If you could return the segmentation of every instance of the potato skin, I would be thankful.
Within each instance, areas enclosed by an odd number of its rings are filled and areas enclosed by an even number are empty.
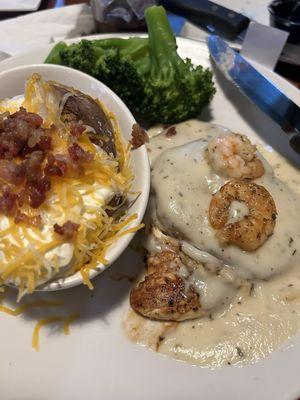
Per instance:
[[[61,97],[70,92],[70,95],[67,99],[64,106],[61,117],[64,123],[80,122],[81,121],[85,125],[92,127],[97,134],[90,133],[89,135],[92,142],[100,147],[109,154],[116,155],[116,151],[114,139],[114,133],[112,125],[101,106],[91,97],[75,89],[53,82],[51,84]]]

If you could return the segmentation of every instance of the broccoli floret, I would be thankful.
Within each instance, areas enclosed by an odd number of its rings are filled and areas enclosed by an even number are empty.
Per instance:
[[[148,38],[131,38],[127,39],[115,38],[110,39],[96,40],[93,41],[83,40],[78,43],[70,45],[69,46],[62,42],[58,43],[52,50],[44,62],[64,65],[82,71],[96,78],[104,83],[120,96],[128,106],[133,108],[137,98],[142,96],[144,85],[142,77],[144,68],[149,69],[149,63]]]
[[[147,24],[149,37],[149,49],[151,64],[149,73],[145,76],[144,80],[145,84],[144,88],[145,92],[143,100],[140,104],[137,104],[137,110],[151,122],[173,123],[195,117],[200,114],[203,108],[208,105],[215,92],[211,71],[200,66],[194,67],[189,59],[184,60],[178,55],[177,50],[176,40],[169,24],[164,8],[160,6],[154,6],[149,8],[145,12],[145,16]]]
[[[66,44],[63,42],[59,42],[54,46],[44,62],[46,63],[57,64],[62,64],[61,56],[61,52],[65,49],[68,48],[67,44]]]
[[[58,43],[52,50],[45,61],[47,63],[51,63],[58,64],[70,67],[79,70],[88,74],[92,76],[97,77],[98,73],[98,65],[105,65],[105,59],[108,57],[115,56],[117,51],[112,48],[105,50],[100,47],[94,45],[93,41],[83,40],[78,43],[73,44],[69,46],[62,42]]]
[[[98,60],[95,66],[96,73],[95,77],[104,83],[120,96],[129,107],[134,109],[134,105],[137,99],[142,97],[144,90],[144,84],[140,74],[132,61],[129,57],[120,56],[120,52],[114,49],[109,51],[106,55]]]
[[[65,65],[82,71],[89,74],[103,82],[119,95],[132,111],[150,123],[174,123],[197,116],[210,101],[215,93],[211,71],[200,66],[194,67],[189,59],[182,60],[177,52],[176,40],[169,23],[164,8],[160,6],[152,6],[145,11],[145,16],[148,28],[148,38],[133,37],[128,39],[114,38],[90,41],[84,40],[76,44],[68,45],[60,43],[55,46],[47,58],[45,62]]]
[[[101,48],[96,47],[92,45],[92,42],[86,40],[82,40],[81,42],[69,46],[62,42],[59,42],[52,50],[45,61],[47,63],[58,64],[67,66],[76,69],[80,70],[93,76],[95,76],[95,65],[99,57],[102,57],[104,52]]]

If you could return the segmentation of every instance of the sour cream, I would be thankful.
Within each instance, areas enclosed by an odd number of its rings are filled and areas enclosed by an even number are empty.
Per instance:
[[[65,276],[72,267],[74,260],[74,246],[72,242],[67,242],[53,248],[44,254],[38,256],[43,258],[43,263],[47,270],[47,275],[42,279],[38,279],[37,287],[55,278]],[[77,219],[79,215],[86,220],[86,223],[98,213],[100,207],[105,208],[116,192],[111,188],[103,187],[96,185],[94,191],[87,194],[82,193],[83,204],[78,204],[70,210],[70,218],[77,223],[83,223]],[[53,238],[53,221],[58,224],[62,225],[66,220],[66,216],[58,211],[61,209],[58,207],[59,199],[53,195],[49,202],[53,204],[53,209],[46,213],[42,212],[43,224],[42,234],[44,238],[44,243],[51,242]],[[20,237],[24,250],[29,249],[31,245],[29,238],[36,240],[40,239],[29,226],[27,232],[29,237]],[[0,231],[7,229],[9,225],[9,219],[5,216],[1,216],[0,221]],[[14,279],[9,278],[5,284],[18,286],[19,282],[18,278]],[[12,235],[8,235],[7,240],[14,244],[14,239]],[[0,251],[0,262],[4,257],[6,252]],[[58,212],[55,211],[56,204]],[[89,206],[89,212],[86,211]],[[91,225],[90,229],[94,229]]]

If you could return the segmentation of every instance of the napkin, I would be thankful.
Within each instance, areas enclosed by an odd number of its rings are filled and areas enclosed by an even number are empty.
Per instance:
[[[86,4],[75,5],[37,12],[6,20],[0,22],[0,51],[12,55],[27,51],[33,48],[51,43],[51,42],[73,37],[89,34],[93,32],[95,27],[90,7]]]

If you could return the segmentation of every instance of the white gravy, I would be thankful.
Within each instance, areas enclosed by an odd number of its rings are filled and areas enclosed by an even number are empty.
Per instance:
[[[199,279],[199,291],[202,295],[201,300],[206,309],[213,309],[208,317],[177,323],[167,323],[147,320],[130,310],[124,321],[125,331],[132,340],[169,356],[203,366],[218,367],[225,365],[252,363],[264,357],[297,333],[300,329],[300,195],[300,173],[274,152],[269,153],[263,148],[259,148],[270,161],[275,172],[275,176],[267,162],[263,158],[266,174],[255,182],[266,187],[275,200],[278,213],[274,233],[263,246],[254,252],[244,252],[232,245],[222,249],[215,238],[215,233],[207,221],[207,210],[212,194],[224,184],[224,178],[216,175],[203,159],[203,149],[211,137],[224,132],[223,128],[193,120],[176,126],[177,134],[168,138],[164,133],[156,136],[157,130],[150,131],[151,140],[148,148],[152,166],[152,188],[155,195],[151,202],[151,213],[154,217],[158,226],[163,226],[172,235],[177,235],[188,242],[184,251],[191,257],[203,262],[210,257],[213,262],[214,256],[222,259],[234,268],[236,276],[249,279],[249,286],[233,291],[229,306],[215,311],[213,306],[224,297],[224,282],[216,283],[216,277],[212,282]],[[246,205],[236,202],[231,205],[231,220],[236,221],[249,213]],[[196,250],[191,244],[202,250]],[[213,255],[209,257],[205,251]]]

